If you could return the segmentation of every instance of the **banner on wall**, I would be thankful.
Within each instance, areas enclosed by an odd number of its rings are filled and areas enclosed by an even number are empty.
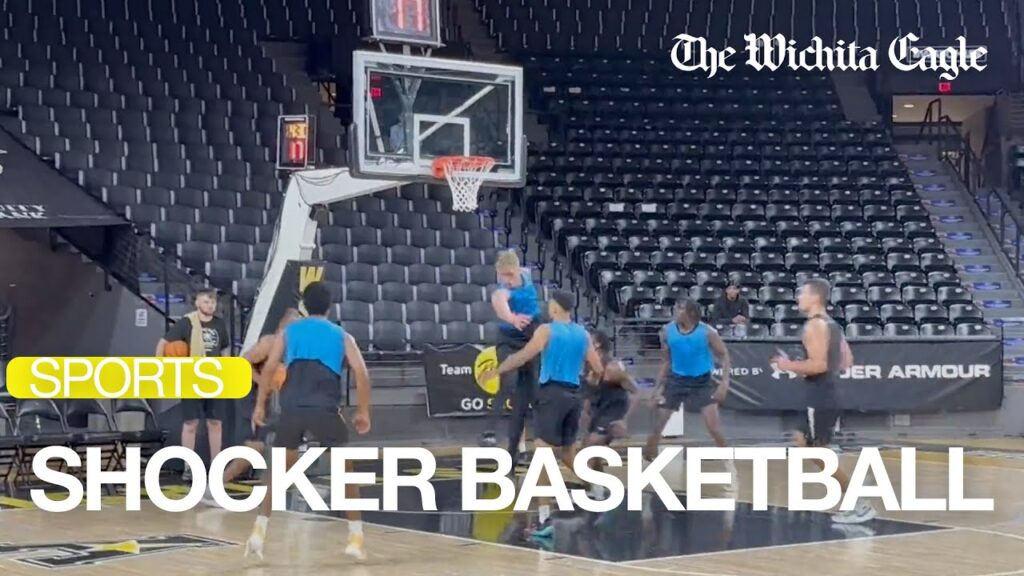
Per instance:
[[[992,410],[1000,407],[1003,399],[1003,350],[1000,340],[931,341],[850,341],[855,365],[842,375],[837,392],[841,408],[852,411],[913,412],[964,411]],[[741,410],[802,410],[807,387],[797,375],[775,369],[769,360],[781,350],[795,358],[804,354],[799,342],[729,342],[729,348],[733,367],[729,397],[725,407]]]
[[[1000,340],[965,340],[961,341],[924,342],[860,341],[850,343],[855,359],[853,367],[842,375],[837,391],[843,410],[873,412],[901,412],[978,411],[999,409],[1003,398],[1003,349]],[[801,356],[802,348],[798,342],[750,341],[728,342],[732,363],[730,394],[724,406],[729,409],[752,411],[800,411],[806,408],[806,385],[798,375],[774,369],[770,359],[782,350],[795,359]],[[423,355],[429,416],[472,416],[486,414],[498,385],[482,387],[476,383],[475,374],[497,362],[492,348],[464,346],[455,349],[430,351]]]
[[[494,346],[486,347],[470,345],[464,345],[447,349],[428,349],[422,356],[426,380],[428,416],[432,417],[449,416],[481,416],[489,413],[498,393],[500,385],[497,378],[482,385],[477,383],[476,375],[484,371],[497,367],[497,354]],[[506,401],[505,414],[511,412],[511,401]]]

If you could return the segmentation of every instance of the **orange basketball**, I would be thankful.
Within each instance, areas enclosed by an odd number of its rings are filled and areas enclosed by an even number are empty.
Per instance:
[[[287,374],[286,366],[278,366],[278,367],[273,376],[272,381],[272,385],[275,390],[280,390],[283,386],[286,380]]]
[[[164,348],[164,357],[189,357],[189,347],[187,343],[183,341],[173,341],[166,344]]]

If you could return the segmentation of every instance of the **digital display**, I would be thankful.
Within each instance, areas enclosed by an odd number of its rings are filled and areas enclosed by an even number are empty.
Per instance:
[[[311,116],[301,115],[303,116],[279,116],[278,151],[278,160],[277,165],[278,169],[289,170],[304,169],[310,165],[311,149],[315,146],[312,136],[314,123]]]
[[[438,0],[370,0],[373,26],[373,39],[378,41],[435,46],[441,46]]]

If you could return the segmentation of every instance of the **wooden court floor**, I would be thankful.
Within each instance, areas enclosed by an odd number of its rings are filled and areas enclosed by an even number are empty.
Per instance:
[[[589,559],[578,555],[547,552],[387,525],[366,525],[367,562],[357,563],[342,554],[347,531],[345,521],[302,513],[276,513],[270,524],[265,562],[259,563],[242,559],[242,545],[248,536],[254,516],[208,508],[177,514],[162,512],[145,503],[142,512],[78,510],[61,514],[44,513],[8,499],[0,503],[0,575],[62,574],[123,576],[138,575],[220,574],[297,575],[318,573],[369,576],[523,576],[546,575],[634,576],[658,574],[711,575],[866,576],[916,575],[929,576],[1024,576],[1024,440],[988,444],[973,442],[965,469],[966,496],[995,498],[995,512],[881,513],[882,518],[920,525],[928,530],[882,535],[855,531],[837,539],[755,547],[737,546],[727,550],[618,562]],[[919,497],[946,496],[947,464],[939,454],[934,458],[918,458]],[[740,466],[740,500],[750,500],[750,469]],[[898,492],[899,455],[893,452],[886,461]],[[785,491],[784,479],[773,485],[769,500],[781,505]],[[670,482],[681,482],[681,465],[665,473]],[[137,540],[140,550],[126,552],[121,541]],[[782,466],[769,468],[771,477],[785,478]]]

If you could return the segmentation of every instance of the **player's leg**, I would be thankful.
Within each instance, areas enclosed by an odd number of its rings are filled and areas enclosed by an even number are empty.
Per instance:
[[[534,363],[530,363],[521,369],[515,384],[515,392],[512,408],[513,412],[509,422],[509,435],[507,447],[515,466],[521,456],[525,454],[526,450],[525,442],[526,428],[534,400],[537,384],[529,367]]]
[[[838,410],[827,408],[817,409],[809,408],[807,412],[807,421],[804,429],[811,434],[810,445],[815,447],[828,448],[833,444],[834,431],[840,415]],[[874,519],[877,513],[873,506],[865,500],[858,500],[853,508],[848,511],[841,511],[832,517],[833,522],[840,524],[860,524]],[[840,464],[833,475],[839,485],[842,493],[845,498],[849,484],[849,477]],[[824,462],[815,461],[816,466],[820,469],[824,469]]]
[[[339,448],[348,445],[350,436],[348,425],[340,410],[312,410],[306,418],[309,433],[313,439],[319,442],[320,446],[330,448]],[[364,537],[361,510],[346,510],[345,513],[348,524],[349,535],[344,553],[361,561],[367,559],[364,547]],[[360,486],[347,483],[345,490],[347,499],[360,499]],[[354,467],[351,461],[346,461],[346,472],[354,472]]]
[[[550,449],[556,453],[561,443],[563,414],[560,413],[561,406],[558,400],[559,393],[557,385],[548,384],[537,388],[535,408],[532,414],[535,450],[540,451],[546,449]],[[541,531],[534,531],[533,536],[543,536],[542,531],[550,516],[549,498],[539,498],[537,502],[538,506],[538,525]],[[550,482],[546,474],[543,470],[539,482],[545,485]]]
[[[664,389],[662,397],[655,409],[653,429],[647,440],[644,450],[644,457],[648,460],[653,460],[657,455],[662,434],[667,423],[683,404],[685,391],[676,377],[669,376]]]
[[[283,414],[277,426],[275,442],[277,446],[285,448],[286,462],[286,469],[290,469],[298,459],[298,449],[302,442],[306,427],[306,418],[300,414]],[[270,463],[270,469],[263,477],[262,484],[266,489],[266,494],[262,503],[260,511],[252,530],[250,537],[246,544],[245,557],[254,556],[262,561],[263,555],[263,548],[268,524],[272,511],[273,474],[269,471],[273,469],[274,464]]]
[[[221,450],[223,438],[223,422],[226,421],[226,402],[221,400],[211,399],[206,399],[204,402],[204,408],[210,453],[211,462]]]
[[[496,432],[506,404],[512,398],[518,377],[517,372],[510,372],[500,376],[500,383],[498,393],[493,397],[488,418],[487,427],[481,438],[481,446],[497,446]],[[496,349],[497,363],[501,363],[509,356],[515,353],[516,349],[506,336],[502,336],[502,340],[497,344]]]
[[[202,400],[182,400],[180,403],[182,418],[181,441],[182,447],[194,451],[196,446],[196,440],[199,420],[202,415]],[[191,482],[191,472],[186,464],[181,478],[185,482]]]
[[[700,391],[700,396],[707,399],[706,404],[701,408],[699,401],[695,404],[695,409],[699,408],[701,414],[707,431],[718,447],[728,447],[729,443],[722,430],[720,410],[718,404],[711,397],[714,391],[713,386]],[[738,489],[738,473],[733,460],[729,459],[724,461],[724,465],[727,471],[730,475],[731,481],[728,489],[730,493],[735,493]]]

